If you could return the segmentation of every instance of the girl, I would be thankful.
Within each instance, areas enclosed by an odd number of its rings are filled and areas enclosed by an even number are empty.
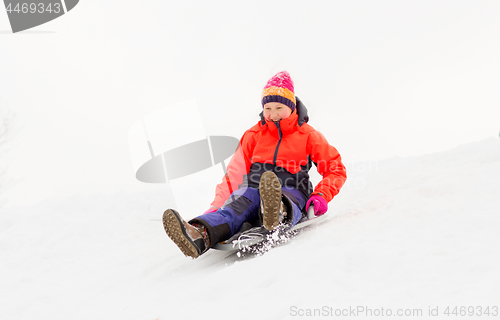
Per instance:
[[[177,211],[168,208],[163,215],[163,222],[166,233],[186,256],[196,258],[217,243],[228,239],[240,230],[242,223],[259,221],[267,230],[274,230],[279,224],[288,228],[296,224],[302,216],[302,211],[313,204],[315,216],[323,214],[327,211],[327,203],[338,194],[346,179],[346,170],[336,149],[328,143],[323,135],[308,124],[307,109],[295,95],[293,82],[287,71],[277,73],[267,82],[262,94],[263,111],[260,115],[261,119],[256,125],[246,131],[240,140],[239,148],[230,160],[223,180],[216,188],[216,194],[210,208],[202,215],[187,222],[183,220]],[[323,178],[314,189],[311,183],[308,172],[314,163]]]

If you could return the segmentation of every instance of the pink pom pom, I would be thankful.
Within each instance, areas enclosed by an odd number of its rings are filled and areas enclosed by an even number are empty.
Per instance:
[[[275,75],[269,80],[264,88],[264,89],[270,87],[274,86],[275,87],[286,88],[292,92],[294,92],[294,85],[289,73],[286,71],[281,71]]]

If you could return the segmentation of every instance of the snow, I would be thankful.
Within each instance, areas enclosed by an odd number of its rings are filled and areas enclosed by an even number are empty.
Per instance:
[[[349,166],[347,185],[329,205],[329,215],[326,221],[303,232],[284,245],[275,248],[261,256],[250,256],[211,250],[196,260],[185,258],[166,235],[159,220],[167,202],[163,188],[156,186],[142,193],[101,194],[49,200],[37,205],[0,209],[0,319],[135,319],[287,319],[322,311],[363,307],[375,310],[421,309],[424,315],[418,319],[428,318],[429,308],[438,307],[442,317],[446,306],[498,306],[500,293],[499,262],[500,196],[500,138],[490,138],[443,152],[406,158],[393,158],[373,163],[355,163]]]
[[[247,2],[197,0],[193,1],[157,1],[141,6],[135,1],[82,1],[66,15],[25,32],[11,34],[7,13],[0,9],[0,116],[4,114],[2,107],[11,111],[15,117],[11,151],[7,160],[0,154],[0,172],[8,164],[8,176],[15,182],[6,184],[7,205],[31,204],[56,197],[122,190],[132,192],[144,187],[135,180],[127,135],[133,124],[142,119],[149,124],[162,108],[196,98],[205,136],[229,136],[240,138],[243,132],[258,121],[262,89],[271,76],[282,70],[288,71],[293,79],[295,91],[309,111],[312,126],[320,131],[340,150],[347,161],[371,160],[436,152],[498,134],[500,54],[499,1],[367,1],[361,5],[356,1],[283,1]],[[178,122],[198,115],[190,109]],[[193,126],[174,137],[176,141],[198,126]],[[161,134],[168,134],[172,121]]]
[[[271,319],[296,318],[323,308],[422,308],[424,312],[439,305],[442,314],[448,304],[488,307],[498,296],[498,192],[499,163],[498,138],[475,142],[498,133],[500,54],[499,1],[371,1],[324,1],[306,4],[302,1],[233,2],[225,1],[154,1],[142,6],[136,1],[82,1],[68,14],[26,32],[11,34],[7,14],[0,11],[0,116],[13,115],[6,146],[0,143],[0,319],[183,319],[204,318]],[[132,165],[137,161],[129,132],[139,120],[148,126],[147,138],[174,137],[166,142],[183,144],[218,135],[238,138],[259,119],[261,90],[268,79],[282,69],[289,71],[297,94],[308,108],[312,124],[340,151],[349,167],[348,184],[331,204],[328,219],[260,257],[213,251],[194,261],[185,258],[166,236],[159,219],[168,206],[188,206],[180,211],[186,219],[206,210],[222,172],[221,165],[162,185],[138,183]],[[197,99],[198,111],[188,108],[174,122],[188,130],[168,135],[168,129],[178,130],[161,113],[165,108],[190,99]],[[142,147],[149,160],[150,150],[141,136]],[[203,138],[188,136],[199,133],[203,126]],[[149,130],[159,124],[161,131]]]

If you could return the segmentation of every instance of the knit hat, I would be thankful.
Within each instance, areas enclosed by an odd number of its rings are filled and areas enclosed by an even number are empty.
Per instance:
[[[293,82],[288,72],[282,71],[273,76],[267,83],[263,90],[262,97],[262,103],[263,107],[266,103],[273,102],[278,102],[288,106],[293,112],[296,107],[296,101],[294,91],[294,87]]]

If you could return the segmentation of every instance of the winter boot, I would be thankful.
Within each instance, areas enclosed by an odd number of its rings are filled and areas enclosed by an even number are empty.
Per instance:
[[[268,171],[263,173],[260,180],[259,189],[261,201],[260,205],[263,225],[267,230],[271,231],[277,228],[280,223],[283,219],[283,215],[287,213],[283,209],[283,205],[281,201],[282,197],[281,189],[281,185],[279,180],[275,173]]]
[[[185,255],[194,258],[198,257],[209,249],[210,243],[205,227],[198,225],[191,225],[182,219],[177,211],[168,208],[163,215],[163,225],[167,234]]]
[[[287,228],[291,226],[293,222],[294,218],[294,213],[292,201],[284,194],[282,194],[281,204],[280,219],[280,223],[284,224]]]

